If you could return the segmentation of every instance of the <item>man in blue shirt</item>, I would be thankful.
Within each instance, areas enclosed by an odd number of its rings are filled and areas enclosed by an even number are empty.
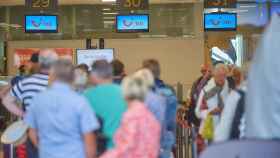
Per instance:
[[[94,158],[96,153],[96,143],[95,136],[93,132],[99,128],[99,124],[92,109],[90,107],[85,98],[77,94],[71,87],[71,83],[74,77],[73,71],[74,71],[71,61],[65,60],[58,60],[53,66],[51,72],[51,78],[52,86],[46,91],[37,95],[34,99],[26,114],[25,121],[29,126],[29,136],[33,144],[39,148],[39,157],[42,158]]]

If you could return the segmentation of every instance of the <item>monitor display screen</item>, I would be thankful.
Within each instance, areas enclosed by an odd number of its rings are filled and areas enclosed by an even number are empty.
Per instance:
[[[251,3],[247,4],[238,4],[237,6],[238,14],[238,25],[240,26],[247,25],[255,27],[261,27],[266,26],[269,22],[269,14],[268,7],[266,3]]]
[[[275,13],[276,14],[280,15],[280,3],[271,3],[271,15],[272,17]],[[279,2],[280,2],[280,1],[279,0]]]
[[[212,31],[210,30],[216,31],[220,31],[218,30],[225,31],[233,31],[237,29],[237,14],[235,13],[208,13],[204,14],[204,29],[207,31]]]
[[[133,15],[133,14],[131,15],[117,15],[116,20],[116,26],[117,32],[149,32],[149,15],[143,14]]]
[[[56,15],[26,15],[25,18],[25,32],[30,33],[54,33],[58,32],[58,20]]]
[[[114,58],[114,49],[78,49],[76,53],[76,62],[78,65],[81,64],[85,64],[89,66],[90,69],[92,65],[95,61],[100,60],[107,60],[108,62],[112,62]]]

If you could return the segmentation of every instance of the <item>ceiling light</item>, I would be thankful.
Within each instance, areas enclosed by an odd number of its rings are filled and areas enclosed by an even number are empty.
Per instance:
[[[116,2],[116,0],[102,0],[102,2]]]
[[[102,23],[107,24],[114,24],[116,22],[114,21],[105,21]]]
[[[104,8],[101,10],[106,11],[110,11],[112,9],[110,8]]]
[[[105,15],[117,15],[119,13],[114,12],[112,13],[102,13]]]
[[[105,19],[108,20],[114,20],[116,18],[114,17],[103,17],[104,21]]]

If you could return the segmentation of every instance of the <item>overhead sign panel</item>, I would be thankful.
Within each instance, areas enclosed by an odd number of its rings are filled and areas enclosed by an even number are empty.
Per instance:
[[[237,0],[204,0],[204,7],[207,8],[236,8]]]
[[[149,0],[117,0],[117,4],[119,5],[121,11],[122,10],[145,10],[149,9]]]
[[[25,0],[25,6],[30,9],[46,10],[52,9],[56,9],[58,5],[58,0]]]

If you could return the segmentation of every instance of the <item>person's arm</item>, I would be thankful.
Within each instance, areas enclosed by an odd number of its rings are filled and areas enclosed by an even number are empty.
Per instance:
[[[87,158],[95,158],[97,154],[96,135],[95,137],[94,131],[95,131],[100,128],[99,122],[98,121],[95,115],[95,113],[90,107],[87,101],[85,100],[81,102],[80,110],[79,108],[80,128],[82,133],[83,139],[85,146],[85,150]]]
[[[84,145],[85,143],[84,147],[85,145],[86,158],[96,158],[96,154],[97,152],[96,150],[97,146],[96,141],[96,137],[94,133],[93,132],[89,132],[89,133],[84,134],[83,139],[84,137]]]
[[[217,107],[211,111],[210,112],[211,115],[220,115],[222,113],[223,109],[224,108]]]
[[[24,122],[28,125],[29,129],[28,130],[28,137],[29,137],[31,141],[34,146],[38,147],[39,140],[38,133],[37,129],[38,131],[36,116],[37,113],[36,108],[38,104],[36,103],[39,102],[35,99],[34,99],[24,118]]]
[[[24,113],[24,111],[17,105],[16,101],[18,100],[22,101],[22,87],[21,82],[18,82],[17,84],[13,86],[10,90],[11,91],[7,93],[2,99],[2,103],[7,109],[7,110],[16,115],[20,117],[23,117]]]
[[[208,114],[208,110],[207,109],[203,109],[202,107],[204,103],[205,105],[204,101],[204,97],[205,93],[204,90],[202,90],[199,96],[199,97],[195,111],[196,116],[200,119],[204,119],[206,118]]]
[[[240,98],[240,96],[234,91],[233,91],[226,100],[224,109],[221,115],[221,118],[217,127],[215,130],[215,134],[214,138],[216,142],[221,141],[225,141],[229,139],[230,135],[231,128],[234,117],[238,102]]]
[[[1,87],[0,95],[1,100],[2,99],[7,95],[11,88],[11,85],[7,85],[2,88]]]
[[[28,131],[28,135],[32,143],[35,147],[38,147],[38,141],[39,143],[38,139],[38,135],[36,129],[32,128],[31,127]]]
[[[24,116],[24,112],[16,103],[16,98],[12,96],[9,93],[3,98],[2,103],[8,111],[17,116],[22,117]]]

